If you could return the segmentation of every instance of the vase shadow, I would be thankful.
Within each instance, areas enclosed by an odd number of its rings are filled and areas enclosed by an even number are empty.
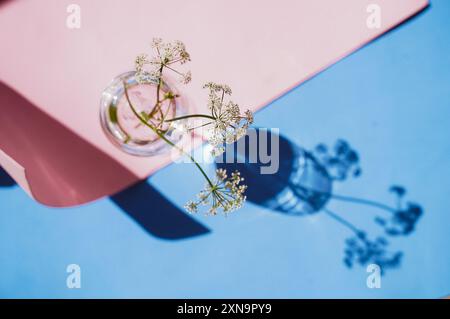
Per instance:
[[[0,167],[0,187],[11,187],[16,185],[16,183],[14,179],[10,177],[6,171]]]
[[[210,232],[208,228],[197,221],[178,208],[157,190],[146,181],[142,181],[110,197],[113,202],[125,212],[143,228],[152,235],[161,239],[174,240],[188,238],[206,234]]]
[[[230,172],[238,170],[248,186],[246,194],[249,202],[278,213],[291,216],[304,216],[321,213],[330,217],[338,223],[347,228],[352,236],[345,240],[344,256],[343,260],[345,267],[352,268],[354,264],[366,265],[372,263],[378,264],[382,270],[397,268],[401,265],[403,252],[399,251],[393,252],[389,250],[388,232],[382,236],[371,238],[368,232],[358,227],[351,222],[327,208],[329,201],[337,198],[355,204],[368,204],[373,206],[374,201],[340,196],[333,193],[333,183],[345,181],[349,176],[357,177],[362,173],[358,164],[359,156],[345,140],[338,140],[331,155],[324,144],[319,144],[319,153],[307,150],[291,142],[287,138],[267,130],[269,137],[263,140],[264,147],[274,160],[278,157],[273,155],[278,152],[279,169],[274,174],[261,174],[261,167],[266,165],[259,160],[261,155],[258,150],[257,161],[251,159],[250,155],[251,150],[249,136],[245,137],[244,149],[235,145],[228,146],[223,156],[216,161],[217,168],[222,168]],[[402,235],[411,233],[418,218],[422,213],[421,206],[417,205],[409,210],[398,210],[392,219],[396,226],[406,230]],[[261,148],[260,129],[255,129],[257,138],[254,142]],[[272,144],[277,141],[278,146],[274,148]],[[368,218],[375,217],[368,214]],[[227,156],[227,151],[232,154]]]
[[[246,192],[247,200],[262,207],[281,213],[294,216],[304,216],[317,213],[329,202],[329,195],[332,191],[332,181],[326,169],[322,167],[311,153],[292,143],[286,137],[267,131],[268,138],[261,141],[261,129],[255,129],[256,133],[255,143],[261,148],[261,143],[265,143],[267,151],[278,164],[278,170],[273,174],[261,174],[262,167],[268,165],[259,161],[249,161],[250,143],[249,136],[246,136],[245,149],[238,150],[238,148],[232,145],[233,160],[226,159],[226,152],[221,160],[216,161],[216,166],[231,171],[238,170],[245,179],[245,183],[248,187]],[[276,137],[278,151],[272,146],[271,137]],[[231,150],[228,144],[227,151]],[[316,193],[310,190],[315,189]],[[278,152],[278,156],[273,155]]]
[[[210,233],[209,229],[185,213],[174,205],[166,198],[146,181],[142,181],[114,195],[109,197],[116,205],[136,222],[142,228],[151,235],[161,239],[174,240],[185,239]],[[17,184],[8,174],[5,170],[0,167],[0,187],[11,187]]]

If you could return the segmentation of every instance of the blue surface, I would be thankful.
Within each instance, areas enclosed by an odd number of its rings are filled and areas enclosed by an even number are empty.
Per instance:
[[[435,0],[425,12],[343,60],[284,96],[257,114],[256,123],[261,127],[279,127],[282,135],[297,145],[310,149],[320,142],[331,144],[338,138],[344,138],[357,150],[361,158],[362,176],[340,183],[334,188],[337,193],[374,199],[390,204],[394,198],[386,190],[393,184],[402,184],[408,188],[407,198],[423,205],[424,213],[411,235],[390,240],[393,248],[402,251],[404,256],[400,267],[388,270],[382,278],[382,289],[368,289],[366,285],[366,268],[356,265],[350,269],[342,263],[346,239],[352,235],[351,231],[322,212],[306,217],[289,216],[249,203],[238,213],[223,217],[193,216],[198,223],[188,222],[181,231],[204,234],[186,239],[162,239],[155,235],[170,236],[171,218],[162,218],[167,225],[153,226],[146,215],[164,214],[152,205],[156,202],[170,210],[174,225],[181,214],[182,206],[204,183],[192,164],[172,164],[149,179],[149,183],[171,201],[166,202],[150,187],[141,186],[138,207],[127,203],[134,194],[105,199],[78,208],[60,209],[47,208],[34,202],[17,186],[0,187],[0,297],[180,297],[185,298],[212,297],[439,297],[450,294],[450,215],[448,209],[450,202],[450,23],[450,0]],[[327,207],[372,234],[380,233],[380,228],[372,221],[379,211],[332,200]],[[66,284],[66,265],[79,264],[82,271],[82,289],[67,289]]]

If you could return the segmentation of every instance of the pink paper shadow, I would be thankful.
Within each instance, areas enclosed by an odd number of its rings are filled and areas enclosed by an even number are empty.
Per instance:
[[[137,181],[137,177],[125,167],[88,142],[81,138],[63,125],[47,115],[12,89],[0,82],[0,100],[1,110],[0,125],[2,134],[0,134],[0,143],[2,150],[21,166],[27,168],[25,173],[32,196],[38,201],[49,206],[70,206],[91,201],[98,198],[112,194]]]

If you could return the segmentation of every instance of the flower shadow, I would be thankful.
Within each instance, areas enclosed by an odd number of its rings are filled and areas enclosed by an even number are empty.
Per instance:
[[[320,213],[325,214],[341,225],[346,227],[351,235],[345,241],[343,264],[350,269],[356,264],[364,266],[374,263],[381,267],[382,274],[389,268],[398,268],[401,264],[403,252],[399,251],[391,251],[391,244],[387,238],[412,233],[419,218],[423,213],[421,205],[408,202],[405,208],[398,197],[396,207],[370,200],[336,194],[333,190],[333,184],[343,182],[350,177],[357,178],[363,173],[359,163],[359,155],[356,150],[352,149],[347,141],[339,139],[332,148],[320,143],[315,149],[309,151],[293,143],[286,138],[273,132],[267,131],[269,138],[261,140],[260,129],[256,129],[257,140],[253,140],[258,146],[266,149],[273,160],[278,158],[279,168],[274,174],[261,174],[261,169],[265,164],[259,160],[251,160],[250,152],[251,148],[249,136],[245,136],[246,140],[244,149],[234,145],[226,150],[231,154],[225,154],[217,161],[216,166],[230,171],[239,170],[248,186],[247,195],[248,201],[278,213],[294,216],[305,216]],[[381,214],[376,216],[368,215],[384,234],[374,238],[369,237],[369,232],[362,229],[340,215],[326,207],[331,200],[343,201],[355,205],[378,208]],[[389,190],[398,196],[403,197],[406,192],[405,188],[395,185]],[[272,145],[276,140],[278,145]],[[233,161],[228,160],[233,157]]]

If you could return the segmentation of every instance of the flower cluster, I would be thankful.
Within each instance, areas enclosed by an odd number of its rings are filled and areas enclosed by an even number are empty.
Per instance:
[[[346,245],[344,262],[347,267],[351,268],[355,262],[363,266],[370,264],[377,264],[381,270],[382,275],[387,268],[397,268],[401,263],[403,254],[399,251],[394,252],[388,250],[388,241],[382,237],[379,237],[374,240],[369,240],[364,232],[358,232],[355,237],[352,237],[346,240]]]
[[[415,226],[419,219],[423,214],[423,210],[421,206],[417,204],[412,202],[408,202],[405,208],[403,202],[403,198],[406,194],[406,189],[402,186],[394,185],[390,187],[389,191],[395,194],[397,198],[397,209],[392,212],[390,218],[385,218],[378,216],[375,219],[375,223],[376,222],[382,227],[383,227],[386,233],[391,236],[396,236],[407,235],[414,231]]]
[[[333,148],[329,149],[325,144],[321,143],[315,147],[314,154],[322,166],[324,166],[332,179],[338,181],[345,181],[350,174],[355,178],[360,176],[362,171],[359,165],[359,157],[356,151],[344,140],[337,140]]]
[[[216,169],[216,179],[211,183],[207,183],[205,189],[200,192],[196,201],[189,201],[185,206],[186,210],[192,213],[197,213],[199,206],[206,205],[210,205],[208,213],[215,216],[220,208],[224,213],[228,213],[240,208],[243,204],[246,198],[244,194],[247,186],[240,183],[244,180],[238,171],[233,172],[229,177],[225,169]]]
[[[224,143],[229,144],[233,143],[242,137],[246,135],[248,127],[253,123],[253,115],[251,111],[247,110],[242,115],[239,105],[231,101],[226,101],[224,96],[232,94],[231,88],[227,85],[212,83],[214,82],[209,82],[202,87],[209,90],[208,101],[208,107],[211,113],[210,122],[203,126],[207,126],[206,137],[209,143],[213,146],[212,155],[217,156],[223,153],[225,149],[223,146]]]
[[[173,65],[177,63],[183,64],[190,61],[190,56],[186,49],[185,45],[180,41],[168,42],[169,43],[164,42],[159,38],[153,38],[152,46],[156,52],[156,56],[149,58],[147,54],[142,54],[136,57],[135,62],[136,78],[139,83],[143,83],[154,80],[159,81],[161,80],[164,67],[178,74],[181,78],[181,82],[185,84],[189,83],[191,80],[191,72],[189,71],[183,73],[175,69]]]

